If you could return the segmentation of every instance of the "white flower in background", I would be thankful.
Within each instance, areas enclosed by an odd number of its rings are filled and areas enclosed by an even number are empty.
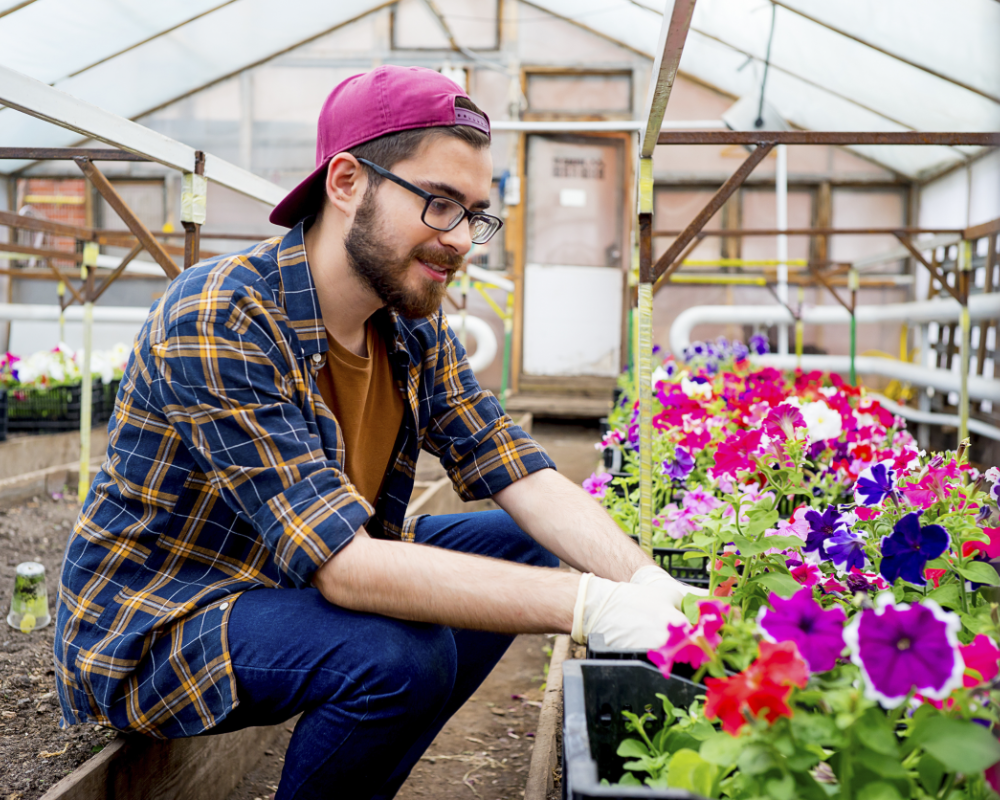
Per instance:
[[[681,387],[686,396],[690,398],[698,398],[706,400],[710,399],[712,395],[712,387],[710,382],[701,383],[690,380],[684,376],[681,381]]]
[[[992,483],[995,484],[1000,482],[1000,470],[996,467],[991,467],[984,472],[984,477]]]
[[[666,370],[661,366],[657,366],[652,373],[652,377],[651,381],[653,390],[655,390],[658,384],[662,381],[668,380],[669,376]]]
[[[82,372],[80,364],[83,352],[75,352],[64,343],[60,343],[54,350],[35,353],[17,362],[18,381],[20,385],[36,388],[42,388],[53,385],[79,383],[82,379]],[[106,351],[94,351],[91,355],[91,369],[94,379],[107,383],[122,376],[130,351],[126,344],[119,344]]]
[[[810,442],[822,441],[839,437],[842,431],[842,420],[840,414],[831,408],[823,401],[817,401],[804,404],[801,409],[801,413],[806,423]]]

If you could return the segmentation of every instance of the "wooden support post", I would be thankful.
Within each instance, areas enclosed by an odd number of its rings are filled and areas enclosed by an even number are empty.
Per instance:
[[[640,483],[639,533],[641,547],[651,556],[652,550],[652,349],[653,264],[652,257],[653,167],[652,158],[640,158],[640,164],[638,208],[639,258],[639,276],[637,303],[638,341],[638,351],[636,355],[640,424],[639,429]]]
[[[207,209],[207,182],[204,177],[205,153],[199,149],[195,154],[195,165],[193,173],[184,173],[182,181],[181,208],[181,219],[185,232],[184,257],[183,268],[188,269],[200,260],[200,230],[206,219]]]
[[[180,274],[178,267],[148,229],[131,210],[101,171],[86,156],[73,159],[97,190],[119,216],[148,253],[161,267],[171,280]]]

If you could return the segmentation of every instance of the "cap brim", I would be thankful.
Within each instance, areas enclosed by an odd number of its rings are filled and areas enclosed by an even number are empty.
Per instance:
[[[289,192],[286,196],[272,211],[269,216],[269,221],[274,224],[290,228],[309,215],[317,213],[322,203],[326,172],[329,159],[313,171],[310,175]]]

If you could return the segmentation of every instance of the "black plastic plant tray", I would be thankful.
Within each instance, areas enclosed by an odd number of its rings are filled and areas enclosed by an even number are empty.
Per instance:
[[[10,431],[45,432],[72,431],[80,428],[82,388],[80,384],[71,386],[63,386],[44,389],[28,389],[11,391],[8,402],[8,425]],[[92,386],[92,420],[99,421],[103,403],[104,386],[98,381]]]
[[[708,589],[710,582],[710,578],[708,570],[708,556],[689,559],[684,558],[685,554],[690,552],[690,549],[653,546],[653,559],[657,563],[676,579],[695,587]],[[638,537],[634,535],[629,536],[638,544]]]
[[[701,796],[682,790],[630,786],[601,786],[602,778],[614,784],[623,776],[625,759],[616,754],[621,741],[630,736],[622,710],[640,714],[647,707],[660,723],[663,718],[662,704],[655,694],[664,693],[676,707],[686,707],[699,695],[704,694],[704,688],[681,677],[664,678],[654,667],[638,662],[587,660],[564,662],[562,667],[564,708],[562,764],[563,800],[589,800],[596,797],[605,800],[630,800],[635,797],[650,800],[695,800]],[[656,723],[650,723],[650,730],[656,730]]]
[[[108,383],[102,383],[102,399],[99,411],[95,410],[93,418],[95,422],[106,422],[110,420],[113,414],[116,398],[121,382],[119,379],[114,379]]]
[[[6,441],[8,434],[8,394],[6,390],[0,388],[0,441]]]
[[[633,661],[651,664],[647,654],[649,650],[623,649],[617,649],[606,646],[603,634],[592,634],[588,639],[586,653],[586,659],[593,660]],[[686,679],[692,678],[696,670],[686,663],[674,663],[672,671],[674,676]]]

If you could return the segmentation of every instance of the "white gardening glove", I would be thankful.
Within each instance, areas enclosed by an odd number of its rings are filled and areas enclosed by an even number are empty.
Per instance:
[[[662,568],[656,565],[649,565],[638,570],[634,573],[630,581],[631,584],[647,586],[655,586],[663,592],[665,598],[669,598],[669,603],[680,609],[684,597],[688,594],[693,594],[700,597],[708,597],[708,589],[694,587],[677,580]]]
[[[607,580],[586,572],[582,575],[574,610],[572,637],[578,644],[585,644],[590,635],[596,633],[602,634],[607,647],[622,649],[652,649],[662,646],[667,639],[667,624],[684,624],[686,620],[683,614],[667,597],[661,582],[651,585],[641,585]]]

